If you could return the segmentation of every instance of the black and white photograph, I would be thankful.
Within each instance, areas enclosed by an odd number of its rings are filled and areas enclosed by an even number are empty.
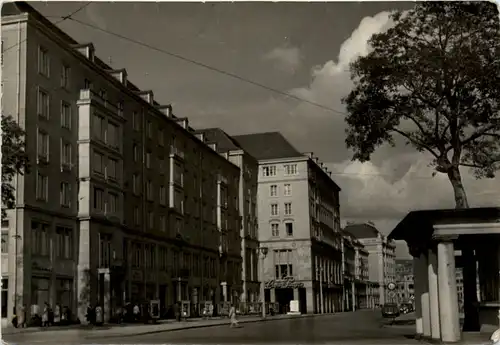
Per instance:
[[[495,1],[367,1],[295,2],[239,1],[233,2],[113,1],[10,1],[1,3],[1,296],[1,337],[4,344],[390,344],[455,343],[473,345],[500,344],[500,7]]]

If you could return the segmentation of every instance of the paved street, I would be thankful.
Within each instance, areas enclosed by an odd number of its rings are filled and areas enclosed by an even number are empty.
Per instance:
[[[347,344],[417,344],[418,342],[408,337],[414,331],[414,325],[404,321],[402,325],[386,326],[387,322],[380,317],[380,311],[361,311],[353,313],[342,313],[330,315],[247,323],[242,318],[242,324],[240,328],[230,329],[228,325],[178,330],[151,330],[151,334],[147,334],[137,325],[135,334],[131,332],[132,326],[120,335],[119,329],[111,335],[106,330],[96,331],[77,331],[43,332],[8,335],[4,336],[4,340],[16,344],[45,344],[53,343],[55,335],[60,343],[69,344],[111,343],[116,344],[155,344],[166,343],[189,344],[241,344],[268,343],[307,344],[311,343],[320,344],[330,343]]]

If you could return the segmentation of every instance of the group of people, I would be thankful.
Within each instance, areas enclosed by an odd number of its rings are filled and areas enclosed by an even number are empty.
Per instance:
[[[17,328],[23,328],[31,325],[45,327],[63,325],[69,323],[71,318],[71,313],[68,307],[63,307],[57,302],[53,310],[47,301],[46,303],[45,301],[42,312],[37,304],[31,306],[31,320],[28,321],[26,315],[26,305],[20,306],[17,311],[12,320],[13,326]]]

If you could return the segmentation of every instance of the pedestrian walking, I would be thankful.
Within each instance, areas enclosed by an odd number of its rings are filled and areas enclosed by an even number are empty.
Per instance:
[[[233,303],[231,303],[231,306],[229,312],[230,324],[230,328],[237,327],[239,327],[239,323],[238,323],[236,315],[236,311],[235,307]]]
[[[49,316],[50,308],[48,302],[45,302],[42,316],[42,327],[48,327],[49,325]]]
[[[26,305],[23,304],[20,308],[17,314],[18,318],[18,320],[17,327],[22,328],[26,327]]]
[[[59,303],[56,303],[54,310],[54,325],[59,326],[61,322],[61,307]]]

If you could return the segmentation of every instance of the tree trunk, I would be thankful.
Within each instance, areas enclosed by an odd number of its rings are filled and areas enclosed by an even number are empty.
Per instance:
[[[476,264],[476,259],[473,247],[461,247],[462,255],[464,281],[463,285],[464,289],[464,316],[463,332],[475,332],[480,331],[479,315],[477,307],[477,286],[476,279],[477,275]],[[460,172],[458,167],[453,167],[448,172],[448,176],[452,185],[454,193],[456,205],[456,209],[461,209],[469,207],[466,193],[462,181]]]

